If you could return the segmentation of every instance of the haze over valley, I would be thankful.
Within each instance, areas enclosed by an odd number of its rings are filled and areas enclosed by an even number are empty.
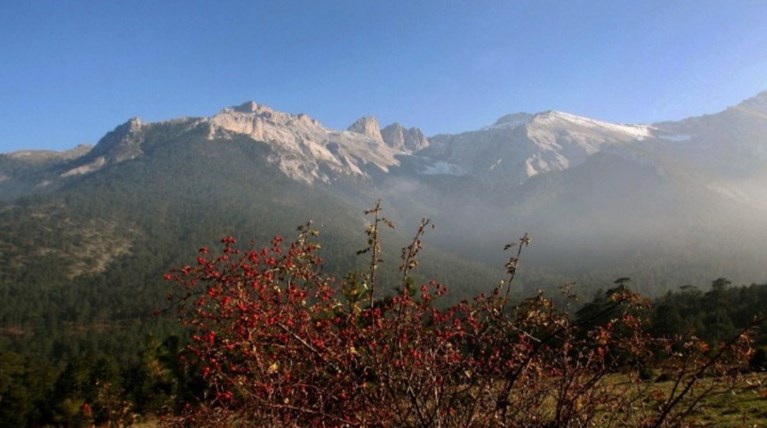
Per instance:
[[[81,146],[62,152],[25,150],[0,156],[0,194],[5,202],[1,217],[8,231],[20,220],[46,243],[34,250],[27,239],[3,236],[4,259],[24,277],[25,253],[34,252],[61,259],[62,279],[105,273],[130,261],[136,250],[159,238],[151,230],[164,229],[164,240],[189,243],[162,256],[166,261],[181,258],[186,249],[229,233],[247,238],[285,232],[307,220],[314,220],[339,247],[331,249],[343,268],[356,264],[349,248],[362,241],[363,211],[377,199],[382,199],[386,215],[398,224],[393,253],[422,217],[431,218],[438,228],[425,239],[432,252],[470,261],[472,268],[494,273],[503,263],[503,245],[528,232],[535,240],[523,261],[521,289],[554,288],[568,280],[577,281],[589,293],[619,277],[630,276],[641,291],[656,294],[690,283],[705,284],[713,278],[727,277],[741,284],[767,279],[767,253],[761,249],[767,237],[766,146],[767,91],[711,115],[651,124],[616,124],[557,111],[509,114],[475,131],[427,136],[417,128],[393,123],[382,127],[374,117],[362,117],[344,130],[331,130],[309,115],[280,112],[251,101],[210,116],[147,123],[136,117],[108,132],[94,147]],[[96,251],[104,239],[115,244]],[[69,242],[56,234],[76,237]]]
[[[0,2],[0,394],[0,428],[54,426],[429,426],[761,426],[767,418],[767,170],[767,2],[576,1],[333,1],[93,2],[74,0],[66,2]]]

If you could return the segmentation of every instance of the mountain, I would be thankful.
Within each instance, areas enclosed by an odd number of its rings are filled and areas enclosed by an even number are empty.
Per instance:
[[[43,191],[58,178],[54,175],[51,175],[51,171],[55,171],[59,166],[85,155],[91,150],[92,146],[86,145],[81,145],[70,150],[62,152],[39,150],[26,150],[0,155],[0,200],[7,200],[28,194]]]
[[[430,138],[431,146],[419,152],[418,172],[401,175],[423,187],[417,174],[432,175],[422,193],[434,195],[424,204],[436,207],[429,214],[456,234],[452,237],[442,236],[444,245],[464,248],[486,260],[493,260],[486,248],[498,248],[504,239],[498,236],[499,230],[529,231],[537,240],[526,261],[556,279],[579,279],[584,284],[607,283],[608,278],[631,276],[643,292],[655,292],[687,282],[705,283],[707,279],[723,276],[742,282],[763,281],[767,276],[767,254],[763,243],[767,235],[767,155],[767,91],[719,113],[681,121],[641,125],[612,124],[559,112],[508,115],[480,130],[454,135],[440,135]],[[457,231],[470,225],[472,240]]]
[[[391,147],[401,152],[413,153],[428,147],[430,143],[427,137],[417,128],[411,128],[407,129],[398,123],[393,123],[384,128],[381,132],[382,139]]]
[[[620,125],[603,122],[556,111],[551,111],[534,115],[518,114],[503,116],[492,125],[479,130],[455,135],[440,135],[431,139],[432,145],[424,151],[423,155],[453,166],[455,171],[483,178],[489,182],[502,181],[508,184],[519,184],[536,175],[554,171],[560,171],[579,165],[592,155],[609,146],[614,146],[645,139],[651,135],[650,126]]]
[[[426,136],[419,130],[394,123],[382,128],[374,117],[362,117],[345,130],[331,130],[306,114],[283,113],[253,102],[224,109],[210,117],[182,118],[150,124],[134,117],[105,135],[95,146],[81,146],[66,152],[26,151],[0,155],[0,294],[6,304],[0,311],[0,331],[29,331],[13,345],[33,347],[39,353],[81,353],[90,339],[88,328],[72,330],[72,325],[120,325],[131,333],[100,336],[116,349],[129,349],[149,326],[144,317],[159,306],[167,289],[160,276],[172,266],[189,263],[199,245],[213,246],[224,235],[233,234],[245,242],[266,243],[273,234],[292,235],[296,226],[312,218],[323,233],[323,253],[330,269],[339,276],[366,263],[354,254],[366,243],[364,210],[380,197],[384,202],[384,214],[400,226],[384,236],[385,260],[381,278],[395,279],[398,253],[422,217],[432,217],[438,230],[428,233],[420,275],[445,281],[459,297],[492,287],[501,278],[505,244],[529,232],[534,242],[523,254],[517,292],[529,293],[538,288],[555,288],[568,279],[577,281],[583,295],[610,285],[615,278],[629,276],[641,292],[657,293],[689,283],[701,285],[721,276],[740,283],[767,281],[767,91],[721,112],[679,121],[637,125],[610,123],[556,111],[508,114],[482,129],[451,135]],[[60,332],[82,331],[78,342]]]
[[[204,245],[215,248],[222,236],[238,236],[244,247],[267,245],[274,235],[293,237],[297,226],[311,219],[320,230],[328,271],[340,277],[350,270],[363,269],[367,261],[355,253],[366,245],[364,212],[375,200],[375,177],[387,173],[401,151],[357,132],[328,130],[311,117],[277,112],[251,102],[240,106],[226,109],[209,118],[185,118],[152,124],[133,118],[105,135],[94,147],[82,147],[67,153],[29,152],[0,155],[0,171],[5,178],[0,184],[0,297],[5,304],[0,307],[0,347],[63,360],[96,349],[116,355],[132,355],[149,332],[161,335],[170,328],[172,316],[151,318],[152,310],[165,308],[169,287],[161,278],[170,268],[193,262],[197,248]],[[473,280],[491,284],[501,273],[480,263],[463,260],[450,252],[434,248],[422,261],[423,275],[469,286]],[[384,235],[385,254],[379,278],[396,284],[399,249],[408,243],[410,231],[404,226]]]

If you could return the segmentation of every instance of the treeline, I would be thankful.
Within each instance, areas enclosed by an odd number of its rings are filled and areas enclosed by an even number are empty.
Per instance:
[[[179,358],[182,345],[177,336],[171,336],[162,342],[152,337],[147,339],[135,362],[130,364],[118,363],[121,358],[101,353],[93,353],[73,358],[61,368],[33,357],[0,350],[0,427],[68,426],[73,427],[104,425],[118,421],[131,423],[147,415],[155,416],[174,410],[172,406],[197,390],[194,385],[194,379],[189,379]]]
[[[147,334],[168,335],[170,318],[153,318],[152,312],[168,306],[161,275],[171,267],[189,262],[198,246],[212,245],[225,235],[247,236],[260,246],[275,234],[292,235],[296,226],[312,218],[323,231],[322,257],[333,262],[331,274],[341,279],[345,273],[365,266],[366,261],[355,254],[365,244],[363,212],[320,186],[309,188],[288,178],[269,166],[267,146],[239,137],[211,147],[204,132],[190,136],[183,123],[153,127],[152,141],[163,142],[148,148],[152,154],[68,181],[54,193],[33,195],[0,204],[0,318],[0,349],[59,363],[102,349],[117,357],[120,363],[133,361]],[[492,283],[501,272],[434,250],[425,256],[419,271],[423,277],[449,282],[456,297],[465,298],[475,293],[467,285]],[[398,254],[410,231],[403,228],[386,237],[384,260],[396,266]],[[396,268],[381,273],[383,282],[397,277]]]
[[[682,286],[679,291],[671,292],[655,300],[652,312],[653,331],[658,335],[670,336],[677,335],[695,335],[711,343],[717,343],[731,338],[736,332],[755,318],[767,316],[767,285],[733,286],[726,278],[720,278],[712,282],[710,290],[704,291],[697,287],[689,285]],[[767,345],[767,328],[762,324],[756,337],[756,344],[760,346]]]
[[[35,357],[36,352],[0,351],[0,427],[44,426],[83,426],[105,424],[111,421],[127,421],[183,411],[184,403],[195,403],[204,391],[204,382],[182,359],[185,339],[156,325],[166,336],[147,335],[147,331],[135,330],[145,334],[141,344],[134,338],[130,352],[124,347],[105,345],[110,335],[95,331],[80,333],[93,336],[92,344],[57,355],[56,359]],[[639,317],[645,319],[652,333],[657,336],[688,338],[695,336],[709,342],[712,350],[717,348],[717,344],[729,339],[755,318],[763,315],[767,304],[767,285],[732,286],[728,280],[721,278],[714,281],[709,291],[688,285],[655,299]],[[596,324],[608,322],[615,315],[603,310],[611,305],[611,296],[631,285],[627,278],[620,278],[615,288],[598,292],[591,301],[581,306],[573,315],[574,321],[583,320]],[[761,326],[754,336],[757,351],[750,361],[753,370],[767,370],[767,331]],[[4,331],[7,340],[12,331]]]

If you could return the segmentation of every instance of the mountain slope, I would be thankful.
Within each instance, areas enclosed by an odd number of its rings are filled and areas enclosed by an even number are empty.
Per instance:
[[[617,125],[560,112],[553,111],[532,115],[524,114],[508,115],[501,118],[494,124],[480,130],[454,135],[442,135],[432,138],[432,145],[421,154],[455,166],[465,174],[482,177],[490,182],[503,182],[507,185],[520,184],[529,178],[538,174],[563,170],[580,164],[591,155],[600,151],[603,147],[623,144],[644,139],[652,135],[652,128],[648,126]]]
[[[0,155],[0,200],[11,200],[23,195],[51,191],[52,186],[58,181],[56,175],[53,171],[73,160],[81,157],[88,153],[92,147],[87,145],[81,145],[71,150],[62,152],[29,150]]]
[[[467,248],[466,254],[482,254],[482,260],[500,260],[485,248],[498,248],[506,238],[500,231],[530,232],[537,242],[528,254],[528,263],[536,266],[536,271],[555,274],[535,282],[535,286],[545,285],[547,278],[580,279],[587,286],[607,284],[616,276],[632,276],[644,291],[655,292],[687,282],[705,283],[722,275],[741,282],[760,281],[767,277],[765,243],[767,239],[767,156],[767,92],[762,94],[715,115],[641,126],[615,125],[556,113],[508,116],[482,130],[451,136],[434,136],[431,147],[417,154],[430,157],[420,165],[439,162],[454,164],[462,173],[441,174],[428,185],[414,173],[408,176],[413,187],[427,196],[410,198],[438,204],[433,215],[454,234],[442,237],[444,245]],[[503,168],[510,158],[514,164]]]
[[[231,234],[243,241],[243,247],[266,245],[275,234],[291,239],[297,226],[311,219],[322,232],[322,256],[328,260],[327,269],[339,277],[351,270],[364,268],[366,261],[355,254],[366,244],[364,210],[373,200],[363,189],[372,189],[369,178],[347,170],[322,172],[338,178],[335,186],[292,178],[274,159],[285,149],[274,142],[255,141],[250,135],[221,128],[206,119],[194,118],[150,124],[132,120],[109,133],[92,150],[69,159],[58,160],[36,176],[55,179],[55,190],[30,194],[0,204],[0,296],[6,304],[0,309],[0,345],[62,359],[92,349],[110,350],[126,356],[139,346],[148,331],[165,332],[167,318],[151,319],[152,310],[165,308],[165,296],[169,289],[161,275],[172,267],[192,263],[197,248],[204,245],[214,248],[220,238]],[[465,261],[435,249],[424,264],[424,274],[444,280],[454,276],[457,284],[493,283],[501,274],[480,264]],[[398,250],[408,241],[406,226],[384,235],[386,251],[380,277],[386,281],[398,277],[397,262]],[[356,196],[338,190],[353,185],[358,187]],[[364,142],[364,138],[353,136],[348,140]],[[3,337],[5,331],[16,332],[8,337]]]
[[[373,117],[363,117],[346,130],[330,130],[307,115],[282,113],[252,102],[220,111],[215,116],[146,123],[134,118],[109,133],[94,147],[79,147],[69,152],[19,152],[0,156],[0,296],[6,304],[0,312],[0,325],[55,330],[68,326],[123,321],[139,329],[148,311],[163,305],[161,274],[172,266],[189,262],[198,246],[211,245],[228,233],[263,245],[274,234],[292,235],[295,227],[312,218],[323,233],[324,255],[336,275],[366,264],[354,254],[365,244],[363,211],[377,198],[384,198],[385,215],[401,226],[385,238],[383,280],[397,277],[396,256],[422,217],[431,217],[438,229],[427,236],[422,275],[444,281],[461,296],[496,284],[504,258],[502,247],[528,231],[534,242],[525,252],[520,271],[520,290],[557,287],[564,280],[578,280],[585,291],[610,284],[617,276],[631,276],[642,291],[655,293],[690,282],[703,284],[723,275],[741,283],[767,279],[767,191],[767,92],[720,113],[681,121],[641,125],[613,124],[560,112],[506,115],[482,130],[427,138],[417,129],[394,124],[381,128]],[[18,342],[33,343],[44,353],[69,346],[62,337]]]

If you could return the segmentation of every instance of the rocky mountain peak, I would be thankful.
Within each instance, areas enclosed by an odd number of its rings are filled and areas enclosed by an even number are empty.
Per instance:
[[[406,152],[416,152],[429,146],[429,142],[420,129],[414,127],[407,129],[398,123],[392,123],[380,131],[384,142],[388,145],[396,150]]]
[[[763,91],[755,96],[744,101],[740,103],[737,107],[755,110],[762,112],[767,113],[767,91]]]
[[[283,140],[286,133],[296,132],[308,135],[321,134],[327,132],[318,121],[305,114],[294,114],[277,111],[267,106],[250,101],[237,106],[226,108],[207,120],[212,125],[211,132],[211,139],[219,132],[224,131],[245,134],[259,141]]]
[[[94,158],[99,156],[107,158],[116,163],[131,159],[141,155],[143,151],[141,146],[144,139],[142,130],[148,125],[142,123],[138,117],[134,117],[125,123],[117,127],[111,132],[105,135],[90,152],[89,156]]]
[[[258,113],[269,112],[270,114],[274,110],[267,106],[259,104],[253,101],[249,101],[237,106],[233,107],[232,110],[237,112],[244,113]]]
[[[114,131],[121,132],[127,134],[134,133],[140,131],[146,124],[142,122],[142,120],[138,117],[133,117],[123,124],[117,127]]]
[[[132,131],[140,129],[142,125],[142,120],[138,117],[134,117],[130,119],[123,126],[127,126],[128,130]]]
[[[380,129],[379,124],[376,118],[371,116],[367,116],[358,119],[351,125],[346,129],[349,131],[359,133],[365,135],[378,141],[384,141]]]
[[[533,119],[534,115],[527,113],[515,113],[502,116],[492,126],[499,127],[515,127],[521,125],[527,124]]]
[[[267,143],[271,151],[267,161],[276,165],[286,176],[308,183],[323,182],[328,183],[341,176],[369,177],[368,173],[371,169],[386,172],[390,166],[398,164],[394,150],[383,142],[376,118],[368,117],[359,120],[346,131],[335,131],[324,127],[320,122],[305,114],[296,114],[281,112],[253,102],[248,102],[238,106],[227,108],[210,118],[204,119],[209,126],[209,139],[228,139],[234,134],[245,135],[256,141]]]

